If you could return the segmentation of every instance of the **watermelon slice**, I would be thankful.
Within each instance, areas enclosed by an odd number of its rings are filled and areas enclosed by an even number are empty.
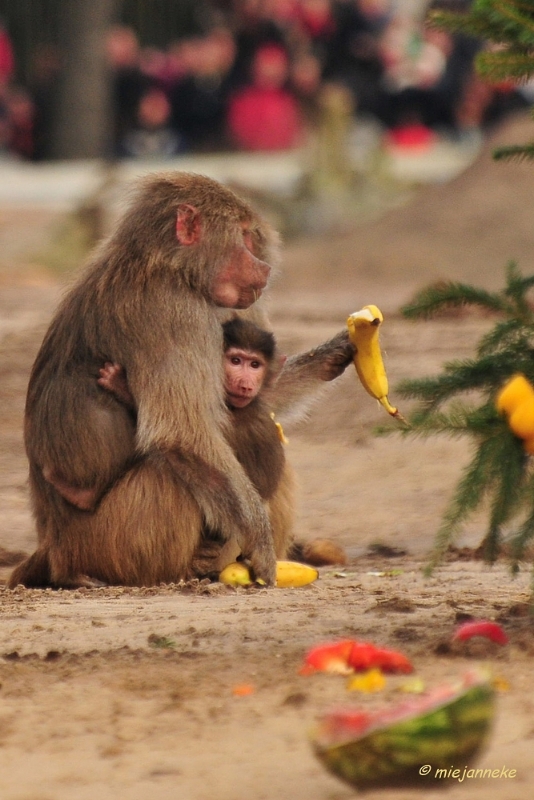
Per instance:
[[[361,790],[373,788],[417,786],[433,789],[443,785],[444,780],[433,780],[437,769],[450,770],[451,765],[466,766],[480,750],[488,735],[494,713],[494,691],[488,677],[478,672],[469,672],[456,685],[442,685],[427,694],[381,711],[369,712],[358,709],[342,709],[328,713],[322,718],[312,736],[312,743],[316,755],[329,771]],[[429,764],[431,771],[419,770]]]

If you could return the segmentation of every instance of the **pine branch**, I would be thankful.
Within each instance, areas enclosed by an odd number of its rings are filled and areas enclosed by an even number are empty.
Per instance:
[[[512,569],[513,573],[518,571],[518,561],[524,559],[525,549],[528,544],[534,537],[534,505],[531,510],[516,533],[512,537],[510,542],[511,546]],[[526,498],[534,497],[534,473],[531,473],[525,486],[524,493]]]
[[[514,315],[527,325],[534,326],[534,316],[532,306],[528,299],[527,294],[529,290],[534,284],[534,275],[524,278],[515,261],[510,261],[507,266],[506,275],[506,287],[504,291],[504,295],[513,301],[515,308]]]
[[[437,533],[431,558],[426,570],[427,574],[431,573],[440,561],[459,531],[461,526],[477,508],[481,503],[494,481],[494,471],[492,463],[494,458],[494,440],[490,439],[480,445],[472,461],[464,471],[463,476],[459,482],[455,493],[443,517],[442,523]]]
[[[377,432],[384,435],[394,432],[404,435],[419,436],[423,438],[436,434],[445,434],[450,437],[457,437],[471,435],[482,441],[491,437],[504,434],[507,438],[511,434],[502,417],[498,415],[492,402],[478,408],[458,402],[450,404],[445,412],[435,410],[433,407],[424,405],[413,411],[405,428],[400,430],[392,425],[380,427]]]
[[[519,371],[510,362],[510,348],[505,352],[492,353],[477,359],[468,359],[446,362],[443,367],[446,374],[442,377],[450,379],[443,382],[456,385],[456,391],[466,391],[485,388],[493,389],[499,386],[514,372]]]
[[[394,392],[407,399],[420,399],[426,404],[426,412],[438,406],[455,394],[476,390],[485,390],[489,393],[493,393],[514,373],[523,372],[529,375],[534,375],[534,362],[530,356],[530,351],[525,351],[520,342],[516,353],[510,346],[504,352],[490,353],[476,360],[470,359],[445,363],[441,374],[435,377],[411,379],[400,382]]]
[[[525,467],[526,459],[522,449],[518,452],[515,441],[510,448],[510,441],[503,437],[495,438],[497,449],[494,456],[499,465],[506,463],[507,469],[499,469],[495,482],[488,533],[484,541],[484,557],[490,563],[494,563],[499,555],[501,542],[501,529],[512,517],[521,501],[525,479]]]
[[[515,42],[515,36],[507,36],[502,24],[500,20],[496,21],[474,10],[467,14],[442,11],[431,11],[427,18],[427,22],[431,27],[442,28],[453,33],[461,33],[478,39],[502,43],[508,41]]]
[[[482,339],[477,350],[478,356],[483,356],[488,355],[500,349],[511,348],[522,348],[529,347],[528,341],[525,337],[524,325],[522,321],[516,318],[512,318],[496,324]]]
[[[460,403],[456,403],[446,412],[439,412],[427,407],[420,408],[412,413],[409,420],[411,427],[401,432],[406,435],[410,434],[425,437],[434,434],[446,434],[449,436],[459,436],[464,435],[468,430],[470,409]]]
[[[496,82],[506,80],[512,80],[516,83],[526,82],[534,73],[534,54],[531,52],[514,52],[509,50],[494,52],[485,51],[478,54],[475,59],[475,64],[477,72],[485,79]]]
[[[522,8],[526,7],[523,5],[518,5],[514,4],[513,0],[506,0],[506,2],[493,2],[493,8],[499,12],[504,18],[509,20],[516,24],[518,29],[517,38],[518,43],[527,43],[531,42],[534,35],[534,20],[526,14],[522,14]]]
[[[521,146],[518,145],[496,148],[493,152],[493,157],[496,161],[503,160],[513,160],[517,161],[532,160],[534,159],[534,142]]]
[[[517,573],[518,567],[518,562],[524,559],[525,551],[528,544],[534,537],[534,509],[531,514],[526,519],[510,542],[511,546],[512,570]]]
[[[511,309],[510,303],[501,295],[458,282],[446,282],[432,285],[422,290],[407,304],[401,308],[401,312],[407,319],[428,319],[440,311],[470,305],[479,306],[488,310],[503,313],[509,313]]]

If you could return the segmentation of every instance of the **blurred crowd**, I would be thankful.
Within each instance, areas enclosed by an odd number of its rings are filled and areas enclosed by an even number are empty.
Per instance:
[[[374,119],[397,142],[421,141],[439,131],[454,137],[464,137],[527,100],[513,86],[485,84],[474,71],[473,60],[482,43],[465,36],[433,29],[424,24],[425,8],[393,0],[206,0],[205,31],[172,42],[164,50],[142,45],[131,27],[115,26],[109,32],[106,45],[112,84],[113,148],[115,157],[169,157],[180,153],[234,150],[263,151],[282,150],[300,146],[315,122],[321,94],[330,85],[342,86],[350,96],[354,117]],[[0,155],[36,160],[49,158],[53,101],[60,60],[52,48],[43,48],[34,54],[34,79],[29,87],[16,84],[13,50],[6,27],[0,26]]]

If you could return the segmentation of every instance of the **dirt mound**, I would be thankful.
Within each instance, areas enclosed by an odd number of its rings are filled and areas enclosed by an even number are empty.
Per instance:
[[[522,114],[507,121],[488,142],[473,165],[447,185],[436,185],[421,189],[407,205],[392,210],[376,221],[341,236],[297,243],[287,248],[283,276],[278,287],[279,295],[292,289],[324,295],[324,304],[337,307],[353,296],[355,308],[360,301],[369,302],[369,292],[385,307],[394,308],[411,296],[415,289],[437,279],[461,280],[490,288],[502,287],[505,266],[512,258],[526,274],[534,268],[532,218],[534,199],[534,166],[526,161],[494,162],[492,152],[497,145],[523,143],[530,140],[534,131],[531,117]]]

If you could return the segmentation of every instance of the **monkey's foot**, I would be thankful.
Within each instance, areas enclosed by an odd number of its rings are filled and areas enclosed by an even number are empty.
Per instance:
[[[88,589],[105,587],[109,585],[104,582],[86,575],[84,574],[79,574],[70,578],[59,580],[53,584],[58,588],[71,589],[86,588],[90,588]]]

